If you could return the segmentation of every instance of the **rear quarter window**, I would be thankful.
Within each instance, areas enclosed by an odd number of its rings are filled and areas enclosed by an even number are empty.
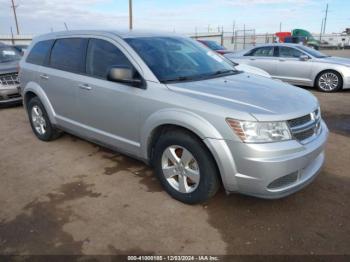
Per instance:
[[[80,38],[67,38],[61,39],[56,40],[51,52],[50,61],[49,65],[54,68],[66,71],[78,73],[85,73],[85,61],[86,51],[88,39]]]
[[[55,40],[44,40],[46,41],[41,41],[35,44],[33,48],[30,51],[30,52],[27,57],[26,62],[33,64],[39,65],[43,65],[45,61],[46,57],[47,58],[51,48],[54,41]]]

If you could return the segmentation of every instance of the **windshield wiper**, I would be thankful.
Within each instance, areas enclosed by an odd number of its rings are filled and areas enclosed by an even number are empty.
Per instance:
[[[232,73],[236,73],[238,71],[230,69],[228,70],[219,70],[214,72],[208,75],[210,76],[214,76],[226,74]]]
[[[199,76],[181,76],[174,78],[170,79],[166,79],[161,81],[162,83],[177,82],[184,81],[188,81],[198,79],[201,77]]]

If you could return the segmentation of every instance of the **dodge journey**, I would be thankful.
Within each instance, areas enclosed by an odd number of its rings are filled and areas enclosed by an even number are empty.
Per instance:
[[[138,159],[154,167],[155,173],[163,187],[173,198],[186,203],[193,204],[205,201],[214,195],[222,184],[227,193],[236,192],[263,198],[280,198],[296,192],[311,182],[319,172],[324,161],[324,148],[329,131],[321,117],[321,111],[317,99],[309,92],[278,81],[242,72],[236,69],[232,63],[201,44],[189,38],[173,34],[137,32],[93,31],[67,31],[40,36],[34,39],[20,63],[21,90],[33,132],[40,140],[47,141],[55,139],[64,131]]]

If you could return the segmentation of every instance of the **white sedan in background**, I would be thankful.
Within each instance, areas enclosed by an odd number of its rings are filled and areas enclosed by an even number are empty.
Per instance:
[[[270,74],[272,78],[281,80],[294,85],[315,87],[324,92],[334,92],[343,89],[350,89],[350,59],[329,56],[308,47],[298,44],[284,44],[267,44],[254,47],[235,53],[225,54],[226,58],[237,63],[250,65],[264,70]]]

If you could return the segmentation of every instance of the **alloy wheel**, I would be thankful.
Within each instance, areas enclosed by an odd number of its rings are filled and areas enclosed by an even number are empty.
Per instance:
[[[194,157],[186,148],[176,145],[172,145],[165,149],[162,155],[162,168],[163,174],[169,184],[176,190],[181,193],[190,193],[196,190],[199,184],[200,180],[200,172],[197,160]]]
[[[39,106],[36,105],[32,107],[31,113],[31,117],[33,125],[38,134],[43,135],[46,133],[46,122],[44,117],[42,111]]]
[[[338,86],[339,82],[339,78],[336,74],[331,72],[327,72],[327,73],[322,74],[319,79],[319,83],[318,83],[320,88],[325,91],[331,91],[335,90]]]

